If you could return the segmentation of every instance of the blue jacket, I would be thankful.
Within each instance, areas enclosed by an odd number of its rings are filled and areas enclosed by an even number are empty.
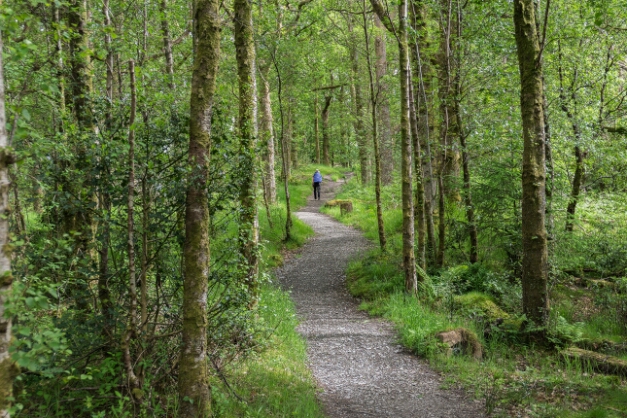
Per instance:
[[[322,182],[322,176],[320,172],[318,171],[316,171],[313,176],[313,182],[317,182],[320,183]]]

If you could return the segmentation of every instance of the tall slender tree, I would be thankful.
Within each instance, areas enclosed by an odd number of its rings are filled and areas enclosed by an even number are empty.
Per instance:
[[[529,321],[540,326],[546,325],[549,312],[549,301],[547,284],[548,278],[548,262],[547,239],[545,223],[545,136],[543,105],[542,65],[540,58],[541,46],[536,24],[537,16],[535,2],[531,0],[514,0],[514,23],[521,84],[520,101],[524,147],[522,181],[523,196],[522,201],[522,232],[523,252],[522,267],[523,311]]]
[[[385,79],[388,69],[385,30],[378,15],[375,12],[374,17],[375,26],[378,28],[375,38],[376,72],[376,78],[377,118],[379,126],[379,142],[381,150],[381,166],[382,176],[381,180],[383,185],[387,185],[391,184],[394,167],[394,144],[390,119],[389,92],[388,82]]]
[[[257,294],[258,256],[259,229],[256,192],[257,186],[256,159],[255,152],[257,132],[256,120],[257,116],[256,84],[255,71],[255,53],[252,11],[252,4],[247,0],[234,0],[234,32],[238,73],[239,95],[239,117],[238,126],[240,165],[238,174],[241,178],[240,195],[239,239],[240,253],[244,267],[243,278],[248,286],[253,306]]]
[[[3,215],[0,219],[0,417],[9,418],[10,399],[12,395],[13,380],[16,368],[9,354],[9,345],[11,341],[11,318],[5,315],[5,305],[7,293],[10,289],[13,279],[11,271],[11,260],[8,247],[9,241],[9,218]],[[0,213],[8,214],[9,192],[9,178],[8,173],[9,167],[13,162],[13,156],[9,147],[6,130],[4,77],[2,52],[3,50],[2,35],[0,32]],[[2,5],[2,0],[0,0],[0,8]]]
[[[379,80],[373,77],[370,48],[370,36],[368,26],[366,0],[362,0],[362,10],[363,24],[365,39],[365,51],[367,62],[369,79],[371,112],[372,122],[372,135],[374,148],[375,166],[375,193],[377,220],[379,243],[381,251],[385,253],[387,242],[385,232],[381,196],[381,188],[382,178],[380,144],[378,124],[378,118],[377,93],[380,93],[380,87]],[[375,14],[375,19],[379,18]],[[389,122],[389,112],[388,114],[388,124]]]
[[[414,247],[414,219],[412,185],[412,143],[410,130],[410,103],[409,99],[410,91],[410,74],[407,29],[407,0],[403,0],[399,3],[398,12],[398,28],[394,27],[387,11],[378,0],[370,0],[374,10],[388,30],[396,37],[399,48],[400,81],[401,99],[401,116],[400,120],[401,136],[401,151],[402,155],[401,164],[403,229],[403,265],[406,291],[412,293],[417,292],[417,280]]]
[[[220,51],[220,35],[219,0],[198,0],[194,9],[194,59],[190,103],[190,135],[188,161],[191,166],[187,188],[185,219],[184,272],[182,346],[180,355],[178,388],[179,396],[179,415],[189,417],[205,417],[210,414],[211,404],[211,393],[208,385],[207,350],[207,303],[209,264],[209,215],[207,187],[211,141],[212,116]]]
[[[260,134],[263,150],[263,174],[264,194],[269,204],[275,204],[277,200],[276,178],[275,171],[275,138],[274,134],[271,95],[269,79],[270,64],[264,64],[259,65],[259,72],[261,76],[262,91],[261,104],[261,115],[260,119],[261,125]]]

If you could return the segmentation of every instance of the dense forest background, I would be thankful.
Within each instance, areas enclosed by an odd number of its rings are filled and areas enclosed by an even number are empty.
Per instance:
[[[348,218],[332,207],[327,212],[363,229],[380,247],[368,260],[353,266],[354,292],[372,301],[371,312],[384,315],[383,294],[413,294],[420,302],[487,339],[486,326],[503,337],[501,342],[552,351],[576,344],[590,351],[605,347],[619,362],[627,352],[627,103],[627,9],[622,1],[422,0],[385,1],[301,0],[254,1],[172,0],[4,0],[0,2],[1,49],[4,79],[2,138],[3,207],[11,238],[3,243],[2,290],[0,332],[0,410],[16,416],[187,416],[211,413],[228,417],[231,403],[247,404],[228,385],[242,377],[232,368],[273,349],[277,328],[291,325],[294,318],[280,319],[284,295],[273,285],[272,268],[281,263],[283,250],[301,244],[312,232],[291,214],[305,202],[314,168],[341,179],[344,172],[355,172],[342,197],[353,201],[356,210]],[[491,370],[482,369],[481,393],[491,410],[513,389]],[[194,336],[205,369],[198,371],[180,350]],[[429,356],[436,345],[405,335],[404,340],[419,353]],[[212,382],[187,395],[181,381]],[[606,380],[603,394],[615,393],[625,382]],[[192,276],[200,278],[195,293],[186,293]],[[536,124],[529,134],[526,106]],[[578,404],[570,395],[559,399],[569,405]]]

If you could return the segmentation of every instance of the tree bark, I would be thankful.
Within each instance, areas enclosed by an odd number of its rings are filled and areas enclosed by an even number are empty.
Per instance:
[[[455,57],[453,55],[458,47],[457,33],[454,29],[452,20],[456,11],[458,0],[440,0],[441,13],[440,24],[441,33],[440,46],[437,59],[438,61],[437,70],[440,86],[439,91],[441,120],[440,138],[441,158],[439,172],[443,179],[444,195],[454,201],[461,201],[459,194],[454,186],[456,178],[459,172],[459,157],[453,141],[459,134],[459,128],[457,124],[454,90]]]
[[[416,188],[415,192],[414,213],[415,229],[418,235],[416,252],[418,265],[424,270],[426,269],[426,253],[425,249],[426,239],[425,217],[424,210],[425,206],[424,189],[424,182],[422,168],[422,158],[419,137],[417,115],[414,91],[411,81],[407,84],[410,89],[410,120],[414,162],[414,175]],[[412,61],[416,61],[417,57],[413,57]],[[414,78],[410,75],[410,80]]]
[[[391,126],[390,115],[388,91],[389,89],[387,83],[384,79],[387,73],[387,56],[385,35],[378,30],[375,39],[376,71],[376,84],[377,88],[375,97],[377,104],[377,116],[379,128],[379,141],[381,152],[381,181],[383,185],[389,185],[392,181],[392,175],[394,168],[394,145]],[[376,13],[374,17],[375,26],[379,29],[383,29],[383,25],[378,15]]]
[[[569,202],[567,206],[566,221],[565,228],[566,232],[573,232],[574,220],[581,187],[585,171],[584,158],[585,155],[580,146],[582,139],[582,134],[576,116],[569,105],[564,89],[564,80],[562,64],[561,42],[558,42],[558,69],[560,88],[560,94],[561,108],[566,115],[571,124],[575,142],[574,153],[576,163]],[[571,87],[570,100],[572,100],[574,106],[576,109],[577,97],[575,87],[577,76],[577,70],[575,70]]]
[[[329,114],[330,106],[333,96],[329,95],[325,97],[325,103],[321,115],[322,119],[323,153],[323,165],[331,165],[330,152],[329,124]]]
[[[10,358],[9,347],[11,340],[11,318],[5,315],[5,306],[7,294],[10,290],[13,279],[11,271],[11,256],[9,250],[9,222],[7,214],[9,210],[9,168],[14,159],[9,147],[6,130],[5,107],[5,94],[3,72],[3,63],[2,52],[3,48],[2,35],[0,32],[0,211],[4,216],[0,217],[0,417],[9,418],[10,399],[12,395],[13,380],[17,373],[17,367]],[[2,5],[2,0],[0,0],[0,8]]]
[[[173,91],[176,87],[174,81],[174,64],[172,50],[172,45],[167,12],[167,0],[161,0],[159,5],[161,16],[161,28],[163,40],[166,69],[166,73],[168,77],[168,87]]]
[[[522,183],[523,190],[522,209],[522,225],[523,254],[522,267],[523,311],[529,321],[539,326],[545,326],[548,320],[549,304],[547,284],[548,278],[548,256],[545,217],[545,131],[543,115],[542,82],[539,35],[536,29],[536,14],[533,0],[514,0],[514,22],[521,83],[521,113],[524,145]]]
[[[134,194],[135,172],[134,163],[135,135],[136,99],[135,76],[135,70],[134,61],[130,60],[129,65],[131,96],[131,107],[130,112],[128,141],[129,145],[128,160],[129,168],[127,202],[127,241],[128,263],[129,285],[129,307],[127,328],[123,345],[124,357],[124,362],[126,370],[128,383],[134,400],[139,401],[133,390],[140,387],[140,383],[134,369],[136,361],[132,356],[130,344],[132,340],[137,338],[138,333],[137,314],[137,297],[134,240]]]
[[[359,77],[359,62],[358,41],[357,36],[354,32],[353,27],[352,16],[348,16],[348,29],[350,33],[350,40],[349,51],[351,63],[351,94],[354,105],[354,116],[353,125],[357,139],[360,167],[361,184],[366,186],[370,181],[370,174],[368,150],[365,128],[364,127],[364,106],[363,99]]]
[[[315,96],[314,106],[315,116],[315,122],[314,126],[315,134],[315,163],[319,165],[321,160],[320,157],[320,151],[319,130],[319,126],[318,103],[318,94],[316,91]]]
[[[288,111],[288,134],[290,146],[290,169],[294,170],[298,168],[298,149],[295,130],[294,129],[294,117],[292,108],[293,104],[293,100],[290,100],[291,105]]]
[[[417,281],[414,248],[414,220],[412,186],[412,169],[411,165],[412,151],[412,143],[410,131],[410,97],[411,93],[408,44],[407,37],[407,0],[401,0],[399,7],[399,27],[398,31],[399,43],[401,90],[401,127],[402,161],[401,167],[402,183],[403,232],[403,263],[405,279],[405,290],[410,293],[417,293]]]
[[[94,223],[90,205],[94,204],[95,195],[92,185],[91,167],[88,152],[90,139],[94,132],[93,112],[91,103],[92,85],[92,69],[89,50],[88,16],[86,0],[73,0],[69,3],[68,12],[68,26],[71,32],[69,46],[71,74],[71,99],[73,113],[78,126],[78,132],[75,136],[75,147],[77,156],[72,164],[78,173],[82,176],[82,180],[76,185],[69,180],[62,187],[67,188],[74,201],[68,203],[61,216],[62,227],[63,233],[76,232],[75,254],[80,254],[88,263],[92,263],[95,257],[93,253]],[[77,272],[76,284],[71,286],[71,291],[76,303],[76,308],[80,311],[86,311],[90,308],[91,296],[88,286],[90,279],[88,273]]]
[[[582,151],[580,146],[576,145],[574,148],[574,152],[576,161],[576,165],[569,202],[567,208],[566,224],[565,228],[568,233],[573,231],[576,208],[585,171],[584,158],[584,154]]]
[[[366,0],[362,0],[362,13],[364,25],[364,31],[369,80],[372,123],[372,133],[374,149],[375,165],[375,191],[378,235],[381,252],[386,252],[386,240],[381,199],[381,185],[382,181],[381,164],[381,157],[379,144],[378,125],[377,115],[378,111],[377,104],[377,96],[375,92],[375,81],[373,75],[370,51],[370,39],[367,22],[366,11]],[[379,80],[377,76],[377,86],[380,90]],[[388,114],[388,125],[389,123],[389,112]]]
[[[207,300],[210,251],[209,238],[209,216],[207,183],[208,179],[211,138],[211,118],[213,110],[217,73],[220,55],[220,29],[219,10],[220,2],[216,0],[197,0],[194,12],[194,26],[195,54],[192,75],[192,82],[190,102],[190,140],[188,157],[191,168],[187,188],[185,220],[184,271],[182,348],[180,356],[178,389],[179,397],[179,415],[189,417],[205,417],[210,415],[211,407],[211,393],[208,385],[207,348]]]
[[[427,12],[424,1],[413,0],[411,4],[411,20],[413,29],[416,33],[412,47],[412,56],[414,89],[417,104],[418,132],[421,148],[424,154],[422,160],[424,199],[424,214],[427,234],[426,257],[431,264],[435,263],[436,239],[434,219],[433,220],[434,194],[435,187],[433,176],[431,149],[431,133],[436,125],[432,121],[434,113],[429,110],[431,104],[427,97],[432,97],[433,81],[433,70],[429,60],[425,56],[425,51],[429,50],[427,19]]]
[[[239,148],[241,185],[239,197],[241,206],[239,220],[239,229],[240,255],[243,265],[242,278],[248,287],[251,300],[251,307],[256,304],[258,293],[258,256],[259,232],[256,191],[257,187],[255,164],[256,160],[255,152],[257,132],[256,120],[257,112],[255,68],[255,53],[252,14],[252,6],[248,0],[234,0],[234,32],[238,73],[239,95],[239,120],[238,124],[240,144]]]
[[[262,79],[261,117],[261,131],[260,138],[264,147],[264,190],[269,204],[276,204],[277,198],[275,167],[275,152],[272,108],[271,103],[270,87],[268,79],[269,75],[269,65],[264,65],[260,67],[260,72]]]
[[[461,71],[460,67],[462,60],[460,48],[456,48],[456,63],[453,85],[453,94],[456,120],[462,156],[463,185],[464,193],[463,199],[466,212],[470,245],[469,258],[470,263],[473,264],[478,261],[478,236],[475,222],[474,209],[471,192],[469,158],[466,141],[466,135],[463,128],[461,110],[461,99],[463,95],[461,84]],[[462,33],[462,12],[458,4],[456,24],[457,29],[456,39],[461,39]]]
[[[378,0],[370,0],[372,6],[386,28],[397,36],[399,51],[401,104],[401,166],[402,188],[402,205],[403,221],[402,225],[403,237],[403,265],[405,284],[405,290],[409,293],[417,293],[417,280],[414,247],[414,222],[411,161],[412,155],[412,144],[410,132],[410,116],[409,112],[410,80],[409,57],[407,34],[407,0],[401,0],[398,11],[399,17],[398,29],[395,29],[381,4]]]
[[[102,224],[99,253],[98,299],[100,304],[100,310],[104,321],[103,333],[106,338],[110,339],[113,334],[112,328],[114,324],[114,309],[109,288],[109,251],[111,207],[111,197],[108,186],[105,182],[101,180],[101,189],[99,195],[101,210]],[[105,47],[107,51],[107,55],[105,59],[106,75],[106,87],[107,109],[105,117],[105,127],[108,132],[112,129],[113,119],[114,67],[114,56],[112,46],[112,40],[111,31],[114,29],[110,17],[110,4],[109,0],[105,0],[103,3],[104,25],[108,29],[105,35]],[[60,57],[60,65],[62,65],[62,60]]]

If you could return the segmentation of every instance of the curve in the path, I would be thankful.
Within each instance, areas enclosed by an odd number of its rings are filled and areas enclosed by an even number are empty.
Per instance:
[[[392,418],[447,417],[471,418],[484,416],[481,405],[464,397],[461,392],[440,389],[440,377],[422,361],[396,344],[394,331],[388,323],[372,318],[358,310],[357,301],[345,290],[345,272],[348,261],[370,246],[361,233],[319,213],[319,207],[332,196],[337,185],[327,181],[322,190],[322,200],[316,202],[311,198],[307,207],[296,213],[299,218],[313,227],[316,234],[303,248],[300,256],[290,259],[279,273],[282,285],[290,290],[300,319],[299,331],[307,340],[310,366],[321,389],[320,399],[328,416],[334,418],[388,417]]]

